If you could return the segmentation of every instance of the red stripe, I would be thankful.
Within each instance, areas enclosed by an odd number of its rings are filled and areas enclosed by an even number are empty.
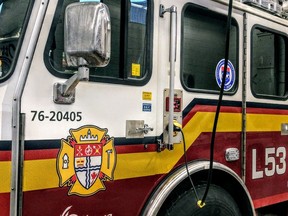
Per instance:
[[[133,144],[135,145],[130,145],[116,146],[116,150],[117,154],[121,154],[134,153],[151,152],[153,152],[157,151],[157,145],[155,144]]]
[[[266,206],[275,204],[284,201],[282,200],[287,200],[288,194],[288,193],[284,193],[282,194],[278,194],[276,195],[263,198],[254,200],[253,202],[256,209],[259,208]]]
[[[59,150],[57,149],[51,149],[47,150],[47,149],[45,150],[26,150],[24,154],[24,159],[27,160],[33,160],[48,159],[52,159],[56,158]]]
[[[284,109],[286,110],[282,109],[275,109],[259,108],[247,108],[246,112],[252,114],[277,114],[288,115],[288,110]]]
[[[142,144],[139,144],[135,145],[131,145],[115,146],[117,154],[140,153],[143,152],[154,152],[158,149],[157,148],[156,144],[148,144],[146,145]],[[24,154],[24,159],[27,160],[32,160],[49,159],[53,159],[57,158],[58,153],[60,149],[52,149],[46,150],[48,149],[45,149],[41,150],[26,150]],[[0,152],[0,156],[1,160],[0,161],[11,161],[10,152]]]
[[[216,106],[210,105],[195,105],[189,112],[185,117],[183,120],[183,127],[188,123],[197,112],[216,112]],[[241,113],[241,107],[221,106],[220,112],[227,113]]]
[[[11,161],[11,151],[1,151],[0,154],[0,161]]]

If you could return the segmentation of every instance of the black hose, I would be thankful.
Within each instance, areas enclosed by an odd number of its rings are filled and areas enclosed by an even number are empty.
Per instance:
[[[233,0],[229,0],[228,15],[227,20],[225,42],[225,55],[224,74],[223,72],[221,87],[215,115],[213,128],[211,140],[210,155],[210,163],[208,176],[206,189],[205,191],[200,205],[203,206],[205,202],[210,186],[212,180],[213,168],[214,154],[215,138],[218,121],[224,91],[225,81],[227,70],[228,61],[230,44],[230,31],[231,25]]]
[[[190,182],[192,187],[197,201],[199,200],[199,198],[196,188],[192,179],[189,172],[188,163],[187,155],[186,146],[185,137],[183,132],[182,129],[180,131],[182,135],[183,142],[184,158],[185,162],[185,166],[188,178]]]

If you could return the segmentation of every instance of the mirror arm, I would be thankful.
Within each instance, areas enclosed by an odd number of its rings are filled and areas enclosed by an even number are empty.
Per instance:
[[[78,72],[68,79],[66,82],[62,83],[56,83],[54,84],[53,95],[53,99],[55,103],[60,104],[71,104],[75,102],[75,93],[76,87],[80,81],[88,81],[89,79],[89,68],[87,67],[87,63],[83,58],[79,58],[78,61]]]
[[[75,74],[64,83],[63,84],[62,96],[64,97],[68,97],[69,96],[74,92],[76,87],[80,81],[88,81],[89,79],[89,68],[84,66],[80,66],[78,69],[78,72]]]

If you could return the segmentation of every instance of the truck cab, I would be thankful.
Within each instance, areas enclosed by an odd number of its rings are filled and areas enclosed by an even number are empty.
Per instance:
[[[97,215],[103,216],[130,215],[244,215],[287,214],[288,191],[287,172],[288,113],[287,98],[287,7],[285,1],[234,1],[231,6],[228,0],[180,0],[176,1],[146,0],[0,0],[0,216],[15,215]],[[223,100],[220,107],[214,149],[211,154],[211,139],[213,132],[213,125],[223,81]],[[225,59],[225,38],[229,5],[232,7],[229,56]],[[210,187],[205,205],[200,202],[208,183]],[[208,173],[214,173],[210,183],[207,179]],[[224,70],[227,75],[223,78]]]

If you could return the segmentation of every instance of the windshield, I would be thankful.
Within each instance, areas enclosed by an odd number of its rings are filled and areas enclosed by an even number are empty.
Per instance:
[[[14,59],[16,55],[15,51],[20,37],[23,30],[23,26],[24,20],[30,0],[0,0],[0,81],[2,81],[10,75],[11,71],[11,66]]]

